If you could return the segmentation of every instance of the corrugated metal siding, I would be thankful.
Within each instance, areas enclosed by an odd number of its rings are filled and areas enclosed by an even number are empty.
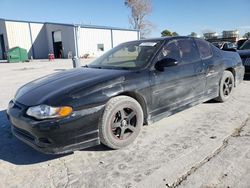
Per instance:
[[[138,40],[138,32],[136,31],[115,30],[111,30],[113,31],[113,47],[114,47],[120,44],[121,43],[134,40]]]
[[[49,23],[26,22],[9,20],[10,21],[2,21],[6,27],[5,38],[6,36],[5,44],[7,48],[11,48],[17,46],[27,49],[29,55],[29,59],[32,55],[34,59],[35,58],[47,58],[49,53],[53,53],[53,43],[52,32],[57,31],[61,31],[62,35],[62,42],[63,48],[64,58],[68,58],[68,53],[71,52],[74,57],[76,54],[76,49],[78,46],[79,55],[80,57],[87,53],[93,56],[99,56],[117,45],[124,42],[138,39],[138,31],[121,30],[113,28],[97,28],[93,26],[93,28],[89,27],[81,27],[78,32],[75,32],[76,27],[72,25]],[[104,49],[103,51],[97,48],[99,43]],[[1,25],[0,32],[3,30]],[[78,37],[78,41],[74,40]]]
[[[27,50],[30,58],[31,54],[32,56],[31,40],[29,26],[29,24],[24,22],[13,22],[7,21],[5,22],[8,39],[8,44],[10,49],[11,48],[18,46]]]
[[[47,38],[46,29],[44,25],[45,24],[35,23],[30,23],[31,34],[32,38],[34,54],[33,53],[33,58],[38,58],[36,59],[43,58],[47,58],[48,56],[49,51],[48,48],[48,43]]]
[[[80,28],[79,35],[78,43],[79,51],[79,56],[81,57],[85,54],[90,54],[90,56],[99,56],[106,51],[112,48],[111,35],[111,30],[109,29],[104,29],[86,28]],[[98,47],[96,46],[99,44],[103,44],[104,46],[104,51],[98,51]]]
[[[62,40],[63,50],[64,58],[67,58],[69,52],[71,51],[73,56],[75,56],[76,52],[75,48],[74,31],[74,27],[72,26],[63,25],[49,24],[44,24],[46,25],[47,35],[49,51],[51,53],[53,53],[53,43],[52,32],[55,31],[61,31],[62,36]]]

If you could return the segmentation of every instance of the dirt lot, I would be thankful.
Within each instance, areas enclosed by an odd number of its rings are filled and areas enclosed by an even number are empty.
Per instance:
[[[31,80],[56,71],[61,71],[72,67],[72,63],[68,60],[63,61],[16,64],[0,64],[0,84],[1,88],[0,97],[0,188],[11,187],[85,187],[93,188],[98,187],[123,187],[228,187],[250,187],[250,119],[250,82],[248,78],[236,89],[230,101],[225,103],[207,102],[164,119],[150,126],[145,126],[135,143],[126,148],[117,151],[111,150],[101,145],[96,147],[78,151],[73,154],[57,156],[44,155],[27,146],[12,136],[5,112],[8,102],[13,96],[18,87]]]

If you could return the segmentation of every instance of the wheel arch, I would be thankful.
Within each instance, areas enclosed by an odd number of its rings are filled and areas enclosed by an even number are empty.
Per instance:
[[[224,70],[229,71],[233,74],[234,78],[234,88],[236,86],[235,82],[236,84],[236,72],[234,68],[232,67],[230,67]]]
[[[144,120],[144,124],[146,124],[147,126],[148,122],[148,111],[146,102],[143,96],[135,92],[127,91],[128,92],[123,92],[116,96],[119,96],[124,95],[130,97],[134,99],[141,105],[143,112]]]

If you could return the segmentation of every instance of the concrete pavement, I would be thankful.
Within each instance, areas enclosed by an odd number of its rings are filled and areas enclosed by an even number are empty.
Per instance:
[[[5,110],[8,102],[13,96],[17,88],[23,84],[38,77],[57,71],[61,71],[73,67],[69,61],[62,62],[58,61],[53,64],[48,62],[19,64],[12,65],[8,64],[0,64],[1,85],[0,101],[0,187],[87,187],[91,188],[100,187],[171,187],[249,187],[250,167],[250,124],[248,120],[250,113],[250,81],[246,80],[236,89],[230,101],[223,103],[210,101],[194,107],[157,122],[150,126],[144,126],[138,139],[129,147],[119,150],[110,150],[102,145],[80,151],[68,155],[52,156],[42,154],[27,146],[11,135],[8,121],[5,116]]]

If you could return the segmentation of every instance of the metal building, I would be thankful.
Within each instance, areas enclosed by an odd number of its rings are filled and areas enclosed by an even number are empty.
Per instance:
[[[48,58],[48,53],[53,53],[56,58],[66,58],[74,56],[82,57],[91,56],[95,57],[123,42],[132,40],[136,40],[140,38],[140,34],[138,30],[126,29],[110,27],[87,25],[69,24],[53,23],[45,22],[47,23],[14,20],[0,19],[0,59],[6,59],[6,51],[11,48],[18,46],[27,50],[29,58],[39,59]]]
[[[203,35],[205,39],[214,39],[218,38],[218,33],[216,32],[207,32],[209,33],[204,33]]]
[[[227,31],[223,31],[222,34],[223,35],[217,35],[219,34],[215,32],[213,33],[204,33],[204,36],[205,40],[209,41],[210,42],[229,42],[236,43],[239,39],[239,31],[237,30],[231,30]]]
[[[222,33],[222,37],[225,38],[239,38],[239,31],[237,30],[231,30],[227,31],[223,31]]]

